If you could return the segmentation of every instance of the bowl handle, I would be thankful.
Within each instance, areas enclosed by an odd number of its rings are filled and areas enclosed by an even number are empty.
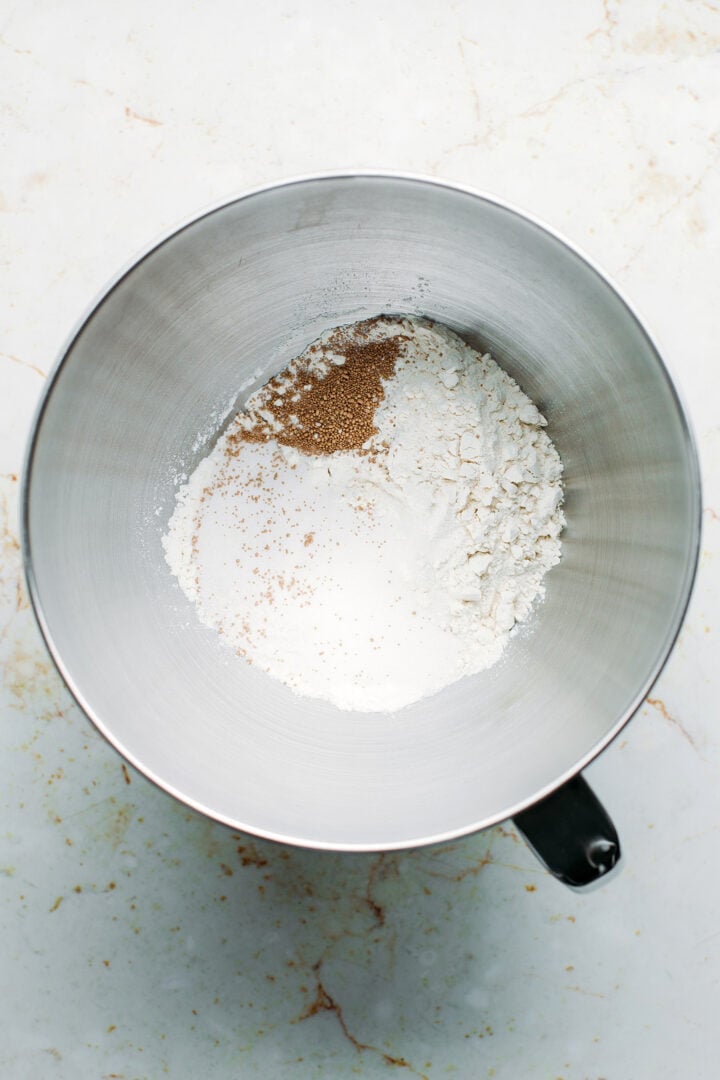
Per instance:
[[[620,861],[620,843],[615,827],[604,808],[582,776],[577,775],[551,794],[514,817],[514,823],[538,858],[556,878],[569,887],[580,889],[596,883],[613,869]]]

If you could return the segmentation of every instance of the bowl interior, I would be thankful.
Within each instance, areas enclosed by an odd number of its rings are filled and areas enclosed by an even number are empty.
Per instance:
[[[553,786],[592,756],[636,707],[673,643],[689,592],[698,540],[699,491],[694,453],[682,410],[653,345],[630,310],[597,272],[562,242],[522,216],[492,201],[442,185],[402,178],[359,176],[315,179],[264,190],[217,209],[179,231],[147,254],[105,294],[70,345],[44,399],[27,471],[25,537],[30,583],[46,637],[64,676],[90,717],[133,763],[183,800],[241,829],[305,844],[347,848],[389,848],[455,835],[502,819]],[[178,483],[206,452],[227,414],[327,327],[385,312],[417,314],[440,320],[477,346],[489,349],[549,418],[549,431],[565,463],[567,526],[561,563],[548,574],[546,598],[495,667],[395,714],[354,714],[298,696],[237,658],[200,624],[164,562],[161,544]]]

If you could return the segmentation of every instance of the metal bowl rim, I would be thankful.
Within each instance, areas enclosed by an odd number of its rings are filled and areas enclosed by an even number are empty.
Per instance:
[[[580,248],[547,223],[503,199],[473,187],[420,174],[374,169],[354,169],[306,174],[256,186],[215,202],[162,232],[111,277],[79,317],[59,351],[38,404],[32,422],[22,472],[20,498],[20,543],[26,581],[34,614],[53,663],[78,707],[115,749],[140,772],[161,789],[201,814],[235,829],[270,841],[318,850],[368,852],[403,850],[452,840],[489,828],[515,815],[553,792],[592,762],[614,740],[642,704],[663,669],[676,642],[690,602],[699,560],[702,526],[702,488],[697,445],[687,407],[654,336],[648,331],[646,322],[615,281]],[[695,508],[691,521],[691,549],[685,570],[680,601],[652,667],[633,698],[606,734],[574,765],[537,792],[487,818],[440,833],[383,844],[325,842],[272,832],[223,815],[172,786],[129,751],[92,709],[63,663],[62,655],[45,618],[34,569],[29,531],[29,506],[33,463],[43,417],[65,362],[86,323],[126,276],[170,239],[205,218],[229,206],[275,190],[327,181],[350,180],[358,178],[409,182],[466,195],[494,205],[543,231],[592,269],[620,300],[648,341],[677,408],[684,435],[687,465],[692,476],[692,492]]]

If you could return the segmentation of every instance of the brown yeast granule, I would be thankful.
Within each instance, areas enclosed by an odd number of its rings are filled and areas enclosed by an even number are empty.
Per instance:
[[[334,357],[323,371],[309,359],[271,379],[260,392],[262,404],[252,410],[251,421],[228,437],[228,453],[236,453],[243,442],[267,442],[272,440],[306,454],[328,455],[338,451],[359,450],[377,431],[374,421],[375,411],[385,395],[383,381],[393,376],[397,359],[401,355],[406,337],[400,334],[377,340],[367,340],[368,329],[381,318],[348,328],[340,328],[328,338],[327,345]]]

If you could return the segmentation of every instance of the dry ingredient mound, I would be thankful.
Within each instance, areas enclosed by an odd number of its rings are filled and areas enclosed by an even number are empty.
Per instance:
[[[313,344],[281,374],[270,380],[248,404],[246,415],[240,418],[238,430],[229,436],[229,446],[236,449],[241,442],[276,442],[281,445],[294,447],[307,454],[331,454],[342,451],[360,450],[377,431],[374,422],[375,411],[384,395],[384,382],[392,377],[405,337],[401,334],[371,339],[371,324],[358,324],[353,327],[334,330],[320,343]],[[377,320],[375,330],[382,324]]]
[[[394,711],[498,661],[515,625],[525,620],[544,591],[543,577],[561,556],[562,465],[539,410],[488,354],[481,356],[446,327],[420,318],[383,316],[328,331],[248,399],[243,409],[179,493],[163,544],[169,566],[203,621],[241,656],[302,695],[325,699],[346,710]]]

